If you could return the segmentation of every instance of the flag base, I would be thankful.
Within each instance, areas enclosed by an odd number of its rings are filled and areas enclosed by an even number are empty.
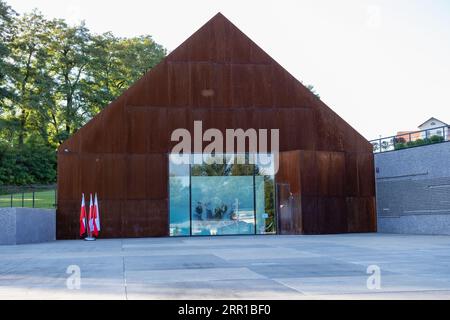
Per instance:
[[[89,236],[83,239],[86,241],[94,241],[97,239],[93,237],[89,237]]]

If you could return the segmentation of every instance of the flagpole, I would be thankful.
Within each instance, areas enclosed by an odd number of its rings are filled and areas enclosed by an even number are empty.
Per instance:
[[[92,236],[92,232],[90,223],[92,211],[93,202],[92,201],[92,192],[90,195],[89,216],[88,214],[87,224],[88,236],[83,240],[88,241],[94,241],[97,240],[93,237]]]

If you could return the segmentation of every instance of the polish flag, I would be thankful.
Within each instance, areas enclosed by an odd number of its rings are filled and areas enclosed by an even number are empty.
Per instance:
[[[85,203],[84,192],[82,195],[81,207],[80,214],[80,237],[82,237],[86,232],[86,212]]]
[[[94,207],[94,234],[97,238],[100,230],[100,219],[98,202],[97,193],[95,194]]]
[[[88,230],[90,236],[94,231],[94,211],[95,211],[93,203],[92,194],[91,192],[90,197],[90,205],[89,209],[88,226]]]

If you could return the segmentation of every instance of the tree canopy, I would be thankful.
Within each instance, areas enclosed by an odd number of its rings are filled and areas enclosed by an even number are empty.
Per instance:
[[[105,107],[145,73],[165,57],[166,49],[154,41],[150,35],[145,35],[129,38],[118,37],[111,33],[95,34],[90,31],[85,24],[71,25],[61,19],[47,19],[37,10],[20,15],[4,2],[0,0],[0,184],[15,184],[48,183],[56,180],[56,159],[55,150],[59,145]]]

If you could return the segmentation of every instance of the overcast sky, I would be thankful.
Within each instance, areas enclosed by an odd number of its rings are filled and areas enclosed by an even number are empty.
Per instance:
[[[450,0],[278,0],[274,1],[228,0],[223,1],[209,0],[161,0],[157,1],[131,0],[5,0],[20,14],[37,8],[49,18],[64,18],[73,24],[85,19],[88,28],[95,33],[110,31],[119,36],[133,36],[148,34],[171,51],[200,27],[215,14],[220,11],[298,79],[315,86],[323,101],[368,139],[391,135],[398,131],[416,129],[418,125],[432,116],[450,124]]]

